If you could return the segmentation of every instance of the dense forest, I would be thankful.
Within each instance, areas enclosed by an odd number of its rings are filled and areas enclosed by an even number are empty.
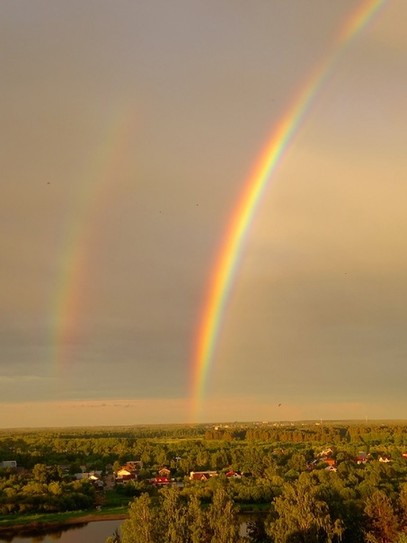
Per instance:
[[[315,542],[376,543],[407,542],[407,423],[316,423],[297,424],[246,424],[69,429],[0,431],[0,511],[2,518],[20,517],[29,512],[54,512],[102,509],[114,505],[129,508],[129,519],[124,522],[121,535],[116,534],[109,539],[126,543],[154,543],[237,542],[243,540],[238,529],[246,513],[249,527],[245,541],[279,543]],[[121,480],[117,474],[130,462],[137,462],[137,469],[129,480]],[[166,469],[166,477],[160,477],[161,469]]]

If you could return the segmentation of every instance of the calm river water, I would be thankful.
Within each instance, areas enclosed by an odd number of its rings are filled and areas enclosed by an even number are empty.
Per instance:
[[[105,543],[107,537],[111,535],[121,524],[123,520],[111,520],[109,521],[102,521],[92,522],[64,529],[42,534],[37,534],[5,538],[0,532],[0,542],[17,543]],[[241,522],[240,534],[243,536],[246,535],[247,522],[248,518]]]
[[[106,538],[113,533],[116,528],[118,528],[123,521],[119,520],[114,521],[103,521],[93,522],[75,527],[70,527],[66,529],[44,534],[37,534],[23,537],[19,536],[6,539],[0,533],[0,542],[19,543],[100,543],[105,543]]]

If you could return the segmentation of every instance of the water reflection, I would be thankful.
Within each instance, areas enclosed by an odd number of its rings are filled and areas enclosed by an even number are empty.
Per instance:
[[[39,531],[28,531],[23,534],[16,535],[0,534],[0,542],[15,543],[53,543],[57,541],[60,543],[100,543],[105,541],[107,537],[113,533],[121,524],[121,520],[105,521],[91,522],[87,524],[78,524],[60,528],[50,529]]]
[[[55,543],[56,540],[59,543],[102,543],[119,528],[123,521],[121,520],[112,520],[108,521],[101,521],[72,525],[66,527],[36,531],[32,530],[23,534],[13,535],[0,534],[0,542],[15,543]],[[249,522],[258,519],[259,515],[246,515],[239,515],[240,525],[240,534],[242,537],[247,536],[247,527]]]

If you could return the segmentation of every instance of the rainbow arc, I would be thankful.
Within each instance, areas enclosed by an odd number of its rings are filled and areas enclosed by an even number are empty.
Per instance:
[[[239,200],[229,220],[209,282],[195,340],[191,380],[191,415],[193,421],[200,420],[204,393],[208,376],[213,360],[227,301],[232,288],[247,236],[260,202],[275,172],[284,153],[292,142],[308,110],[324,81],[334,66],[339,56],[350,43],[367,25],[384,4],[385,0],[365,0],[350,14],[340,27],[329,51],[303,82],[300,89],[273,130],[250,175],[243,187]]]

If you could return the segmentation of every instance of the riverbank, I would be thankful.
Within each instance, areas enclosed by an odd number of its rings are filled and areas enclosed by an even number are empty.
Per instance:
[[[91,522],[105,521],[124,520],[128,518],[128,508],[121,507],[119,508],[110,508],[106,510],[87,512],[82,511],[76,512],[44,514],[24,515],[9,515],[0,517],[0,536],[6,537],[21,536],[32,536],[52,532],[62,532],[74,527],[79,527],[87,524]],[[247,504],[240,507],[239,514],[245,516],[266,514],[269,510],[269,505],[262,504],[252,505]]]
[[[5,536],[9,536],[39,534],[45,532],[62,531],[77,526],[85,525],[91,522],[118,520],[124,520],[128,517],[127,510],[121,508],[116,511],[85,512],[52,514],[46,515],[29,515],[25,516],[21,515],[11,519],[6,517],[0,518],[0,535]]]

